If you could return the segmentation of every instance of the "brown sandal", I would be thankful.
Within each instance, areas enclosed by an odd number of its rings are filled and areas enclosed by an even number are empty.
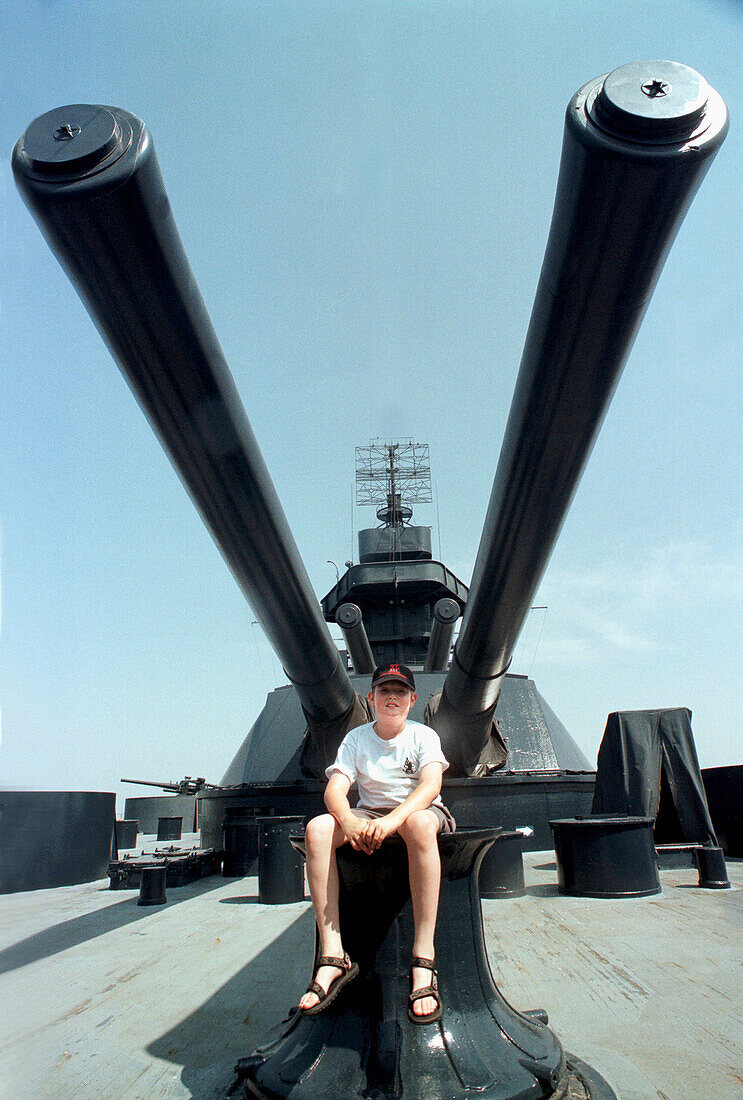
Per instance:
[[[330,982],[327,991],[314,979],[306,989],[306,993],[315,993],[320,999],[316,1005],[298,1010],[308,1016],[319,1014],[335,999],[342,988],[357,976],[359,969],[357,963],[352,963],[347,953],[341,958],[321,956],[316,961],[315,975],[322,966],[332,966],[344,971]]]
[[[442,1018],[442,1006],[438,991],[437,974],[435,968],[434,961],[419,957],[413,957],[411,961],[410,976],[410,992],[408,1000],[408,1015],[412,1022],[419,1024],[429,1024]],[[432,978],[430,985],[412,992],[413,982],[413,967],[431,970]],[[413,1010],[414,1002],[431,996],[437,1001],[437,1006],[431,1013],[422,1015],[416,1014]]]

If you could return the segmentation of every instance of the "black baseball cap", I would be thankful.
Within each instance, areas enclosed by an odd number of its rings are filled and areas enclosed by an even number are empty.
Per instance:
[[[409,687],[411,691],[416,692],[415,683],[413,674],[407,666],[394,662],[378,666],[374,671],[372,676],[371,687],[372,689],[381,683],[391,681],[397,681],[402,683]]]

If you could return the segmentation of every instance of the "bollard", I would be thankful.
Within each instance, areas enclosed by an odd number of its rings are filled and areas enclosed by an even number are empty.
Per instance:
[[[311,1017],[295,1010],[252,1054],[238,1061],[230,1095],[245,1100],[389,1100],[401,1097],[417,1100],[508,1100],[567,1099],[618,1100],[612,1090],[596,1072],[563,1050],[541,1010],[521,1013],[508,1004],[494,983],[486,953],[477,880],[482,856],[495,839],[498,830],[463,828],[452,834],[438,834],[443,874],[435,955],[444,1010],[442,1020],[418,1026],[407,1018],[408,969],[413,938],[413,920],[406,849],[400,837],[389,837],[371,857],[344,844],[338,851],[341,929],[345,948],[360,968],[359,976],[320,1014]],[[295,836],[292,841],[301,851],[304,839]]]
[[[723,851],[720,847],[700,847],[694,851],[694,858],[699,871],[699,886],[711,889],[726,889],[730,888]]]
[[[225,813],[225,818],[222,826],[224,858],[222,874],[226,877],[238,877],[255,873],[259,850],[259,817],[252,807],[229,807]]]
[[[166,863],[160,864],[151,864],[142,868],[141,876],[140,891],[137,904],[145,906],[163,904],[167,901],[166,892],[166,880],[167,868]]]
[[[136,847],[138,831],[138,821],[135,819],[119,819],[115,821],[115,836],[117,849],[132,849]]]
[[[650,896],[661,892],[657,860],[653,840],[653,818],[603,815],[560,820],[549,822],[553,831],[558,875],[558,886],[561,893],[576,896],[613,898]]]
[[[294,850],[289,841],[290,835],[302,832],[305,818],[299,817],[267,817],[259,819],[259,902],[266,904],[283,904],[304,900],[304,869],[302,857]]]
[[[519,897],[525,893],[522,844],[524,838],[519,831],[501,833],[485,854],[480,867],[479,878],[479,890],[481,898],[488,899]]]

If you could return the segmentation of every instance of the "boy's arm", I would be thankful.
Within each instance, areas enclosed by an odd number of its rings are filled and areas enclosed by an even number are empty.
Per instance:
[[[353,813],[347,796],[351,785],[351,779],[341,771],[333,771],[328,781],[324,796],[325,805],[340,827],[353,848],[364,851],[368,853],[373,850],[369,845],[367,837],[369,822]]]
[[[440,792],[442,784],[443,766],[437,761],[432,761],[421,768],[418,786],[405,800],[384,816],[368,823],[367,838],[370,842],[373,850],[379,847],[385,838],[398,830],[413,812],[429,808]]]

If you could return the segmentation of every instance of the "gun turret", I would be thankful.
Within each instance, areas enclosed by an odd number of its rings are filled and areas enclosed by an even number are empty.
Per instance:
[[[458,610],[467,605],[442,693],[430,700],[426,718],[440,733],[452,777],[479,774],[503,763],[508,751],[495,726],[494,714],[502,679],[674,236],[728,128],[723,100],[695,71],[671,62],[641,62],[589,82],[568,105],[554,215],[517,383],[469,592],[441,563],[432,562],[429,530],[409,527],[411,508],[403,499],[399,474],[417,501],[431,500],[428,457],[412,442],[366,448],[357,471],[357,503],[376,503],[383,528],[360,532],[360,556],[319,607],[179,239],[149,133],[140,119],[118,108],[80,105],[55,109],[34,122],[14,149],[13,168],[20,191],[103,336],[269,638],[301,702],[312,735],[293,759],[305,775],[321,776],[344,732],[368,718],[365,698],[356,694],[325,621],[341,623],[357,675],[367,675],[375,661],[393,660],[444,672]]]
[[[663,61],[629,64],[583,86],[568,104],[561,165],[550,235],[460,633],[442,693],[431,701],[427,717],[439,732],[454,774],[475,774],[503,758],[494,745],[492,720],[500,689],[521,628],[543,574],[671,244],[700,183],[728,130],[725,103],[698,73],[682,65]]]
[[[66,271],[152,425],[294,685],[311,725],[330,723],[342,728],[360,706],[325,622],[179,238],[149,132],[140,118],[114,107],[75,105],[54,109],[33,122],[14,148],[13,167],[18,187],[52,249]]]

